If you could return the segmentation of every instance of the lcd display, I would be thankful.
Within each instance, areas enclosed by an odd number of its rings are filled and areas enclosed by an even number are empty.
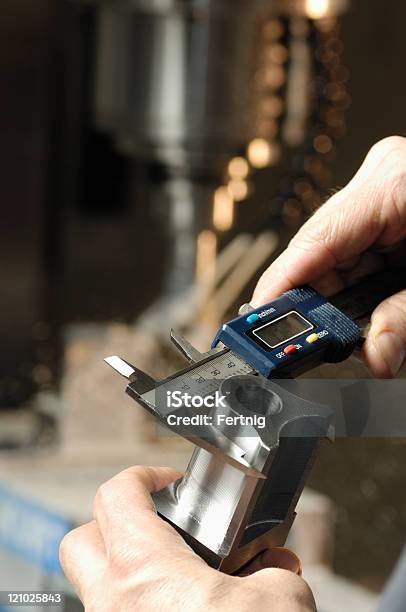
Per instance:
[[[303,317],[296,312],[293,311],[261,327],[254,330],[253,334],[259,338],[271,348],[275,348],[281,344],[299,335],[304,332],[312,329],[313,325]]]

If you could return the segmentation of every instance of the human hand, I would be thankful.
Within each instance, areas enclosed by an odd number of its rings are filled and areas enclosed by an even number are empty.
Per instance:
[[[159,490],[180,477],[179,473],[171,469],[136,466],[125,470],[99,488],[94,503],[94,520],[70,532],[62,541],[60,551],[61,564],[67,577],[73,584],[87,612],[182,611],[231,611],[316,612],[313,597],[306,583],[298,576],[289,571],[272,568],[261,569],[252,575],[241,577],[227,576],[211,568],[194,553],[172,526],[157,516],[150,493]],[[268,560],[265,553],[262,560],[265,568]],[[255,570],[259,566],[255,560]]]
[[[327,296],[334,294],[366,274],[381,269],[387,263],[406,266],[406,138],[393,136],[378,142],[370,151],[360,169],[348,185],[329,199],[302,227],[291,241],[287,248],[271,265],[260,278],[251,302],[254,307],[259,307],[292,288],[304,284],[310,284],[321,293]],[[397,374],[405,359],[406,335],[406,291],[402,291],[381,303],[375,310],[371,319],[371,325],[362,353],[365,362],[375,377],[390,378]]]

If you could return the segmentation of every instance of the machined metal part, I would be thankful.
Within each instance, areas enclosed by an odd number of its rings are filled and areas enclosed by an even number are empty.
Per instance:
[[[250,366],[235,354],[225,348],[206,354],[200,354],[181,338],[175,336],[175,343],[193,364],[187,368],[145,390],[145,379],[129,370],[127,362],[121,363],[119,358],[107,358],[107,362],[128,379],[127,393],[155,416],[157,420],[173,431],[191,440],[196,446],[185,475],[182,479],[155,494],[154,499],[158,513],[175,527],[194,550],[212,566],[227,573],[233,573],[267,547],[283,545],[295,516],[295,507],[314,459],[320,440],[328,436],[332,415],[331,409],[305,400],[284,388],[255,374]],[[213,425],[187,430],[181,426],[168,424],[168,415],[196,415],[196,410],[182,405],[175,409],[166,405],[167,393],[176,390],[186,390],[191,394],[206,397],[218,391],[225,400],[225,408],[207,408],[205,413],[213,419]],[[219,412],[227,416],[241,416],[249,423],[230,429],[219,424],[215,418]],[[254,415],[266,418],[266,426],[262,428],[249,422]]]
[[[328,435],[332,411],[325,407],[308,402],[277,385],[258,376],[237,376],[224,380],[220,389],[226,394],[230,415],[267,414],[267,426],[263,429],[245,427],[233,441],[245,450],[244,459],[252,469],[250,473],[199,447],[195,450],[183,479],[154,495],[154,500],[159,513],[179,530],[191,546],[212,566],[229,573],[237,570],[267,547],[283,545],[295,516],[295,507],[314,459],[320,440]]]

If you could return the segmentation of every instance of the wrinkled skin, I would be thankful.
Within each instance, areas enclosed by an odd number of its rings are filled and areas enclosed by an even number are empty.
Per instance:
[[[100,487],[94,502],[94,520],[70,532],[61,543],[60,552],[61,563],[67,577],[73,584],[85,607],[86,612],[126,612],[141,611],[152,612],[236,611],[315,612],[314,601],[310,590],[304,580],[288,570],[267,568],[243,577],[227,576],[211,568],[191,550],[172,527],[157,516],[150,493],[159,490],[178,478],[180,474],[170,469],[137,466],[125,470]],[[261,564],[267,566],[266,552]],[[257,559],[254,570],[262,566]]]

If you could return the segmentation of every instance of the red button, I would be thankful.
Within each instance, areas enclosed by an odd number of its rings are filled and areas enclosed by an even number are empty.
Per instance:
[[[285,347],[284,352],[287,356],[288,355],[295,353],[297,350],[297,346],[292,344]]]

